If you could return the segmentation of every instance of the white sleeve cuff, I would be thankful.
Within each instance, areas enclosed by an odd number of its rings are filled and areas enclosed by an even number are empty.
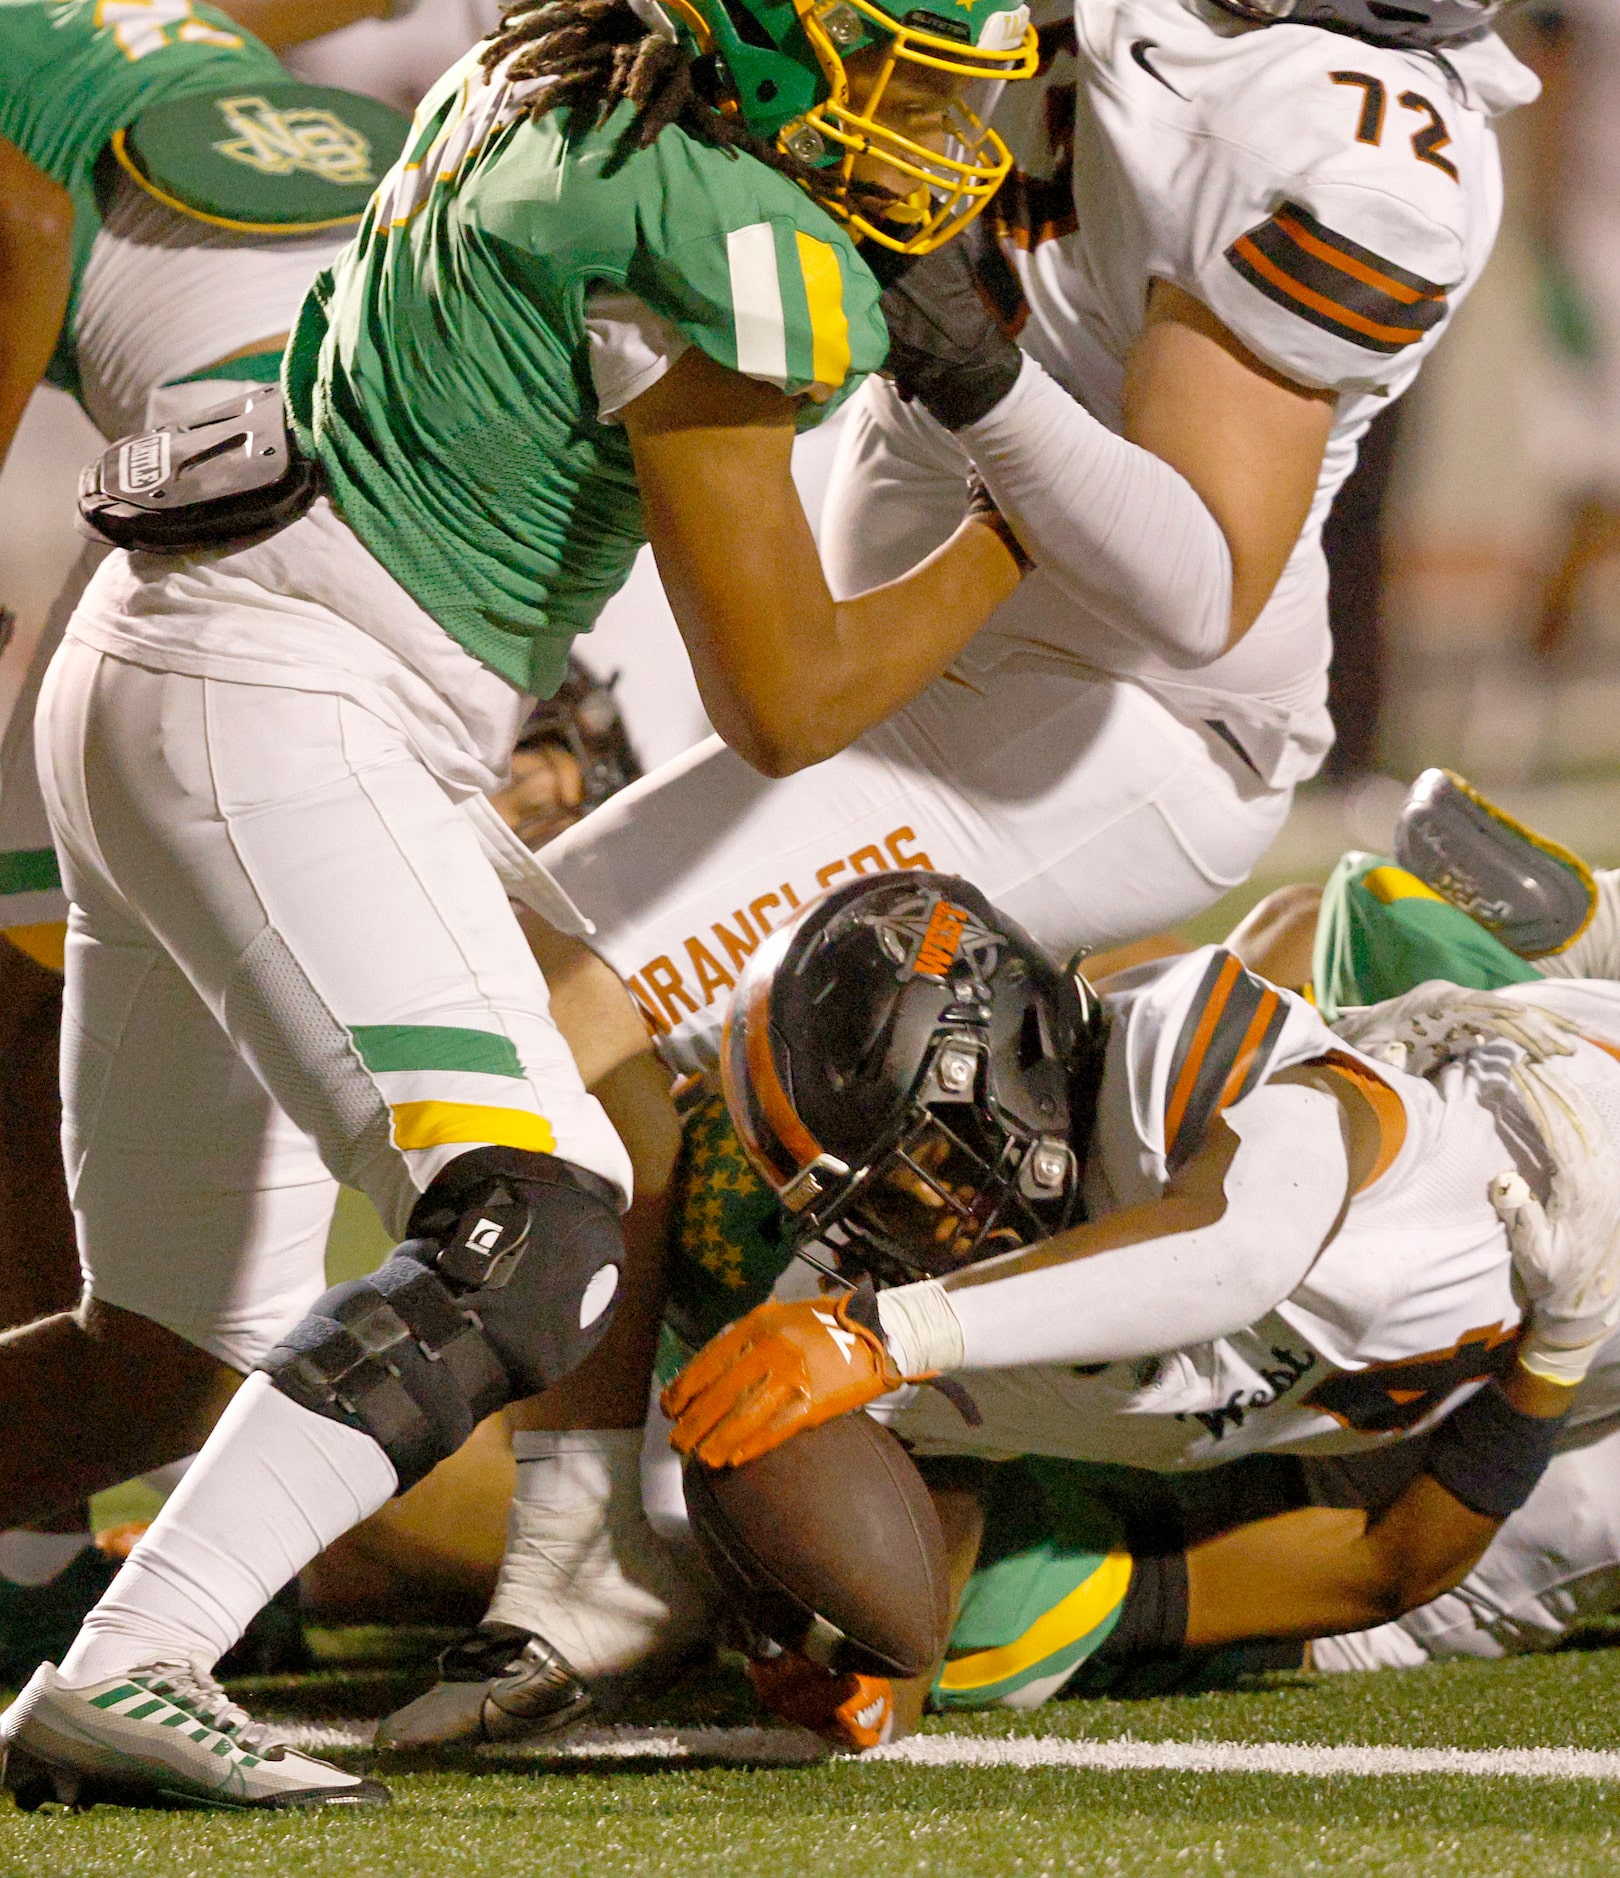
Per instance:
[[[601,423],[617,422],[618,413],[638,396],[656,384],[691,344],[669,321],[631,293],[598,285],[588,292],[585,309],[589,361]]]
[[[945,1372],[961,1367],[964,1351],[961,1326],[947,1294],[937,1281],[928,1280],[879,1292],[877,1298],[878,1315],[892,1356],[902,1373],[910,1379],[931,1372]]]

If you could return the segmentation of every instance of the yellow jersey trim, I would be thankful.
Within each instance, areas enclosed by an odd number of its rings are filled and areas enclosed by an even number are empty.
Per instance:
[[[494,1106],[426,1100],[399,1104],[392,1108],[394,1143],[400,1150],[411,1151],[452,1144],[475,1143],[549,1153],[555,1153],[556,1142],[552,1126],[545,1118],[530,1111]]]
[[[936,1682],[941,1691],[966,1692],[981,1689],[1021,1674],[1085,1638],[1119,1606],[1128,1590],[1133,1566],[1130,1553],[1116,1550],[1107,1555],[1091,1575],[1010,1644],[947,1661]]]

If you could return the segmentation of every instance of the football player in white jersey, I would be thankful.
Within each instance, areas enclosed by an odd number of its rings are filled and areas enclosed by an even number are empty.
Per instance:
[[[1522,1317],[1509,1251],[1512,1208],[1559,1179],[1597,1198],[1591,1256],[1606,1257],[1620,1222],[1620,1159],[1606,1118],[1620,1119],[1620,988],[1607,981],[1548,982],[1493,995],[1428,985],[1331,1030],[1306,1002],[1259,979],[1218,946],[1115,976],[1101,1001],[1053,969],[1005,917],[962,881],[900,875],[828,896],[748,965],[732,1016],[723,1066],[729,1107],[753,1163],[795,1216],[800,1238],[833,1236],[845,1264],[876,1277],[880,1337],[904,1355],[845,1363],[841,1383],[873,1401],[907,1372],[961,1375],[980,1410],[972,1424],[939,1392],[907,1387],[882,1412],[922,1452],[1039,1453],[1177,1472],[1273,1449],[1350,1454],[1425,1428],[1469,1385],[1508,1367]],[[773,1368],[804,1322],[826,1339],[812,1302],[762,1305],[709,1344],[666,1395],[679,1451],[736,1465],[825,1416],[819,1384],[787,1353],[780,1387]],[[1573,1381],[1614,1326],[1599,1322]],[[1531,1344],[1560,1337],[1538,1317]]]
[[[996,238],[913,267],[886,295],[895,382],[869,385],[853,404],[825,512],[824,553],[835,586],[850,591],[900,570],[958,524],[974,467],[1038,566],[949,674],[839,757],[800,777],[766,784],[718,747],[699,748],[549,847],[545,860],[598,929],[594,945],[628,981],[680,1067],[705,1067],[742,959],[769,930],[820,889],[889,866],[963,870],[1055,953],[1111,944],[1174,924],[1247,875],[1328,744],[1326,582],[1319,528],[1372,413],[1408,386],[1489,255],[1502,204],[1493,117],[1535,95],[1535,82],[1487,29],[1490,8],[1452,0],[1382,19],[1356,0],[1319,10],[1321,26],[1210,0],[1086,0],[1043,33],[1044,76],[1000,107],[1018,168],[989,215]]]
[[[1031,1453],[1182,1472],[1265,1452],[1346,1458],[1403,1442],[1431,1477],[1360,1525],[1333,1516],[1299,1572],[1282,1526],[1247,1537],[1214,1561],[1248,1576],[1249,1596],[1194,1580],[1191,1628],[1158,1644],[1350,1630],[1357,1604],[1413,1606],[1462,1574],[1490,1537],[1491,1525],[1462,1521],[1433,1482],[1487,1523],[1523,1505],[1553,1448],[1553,1424],[1514,1418],[1490,1377],[1539,1375],[1578,1422],[1605,1413],[1602,1375],[1575,1392],[1613,1327],[1620,1218],[1620,988],[1592,980],[1514,989],[1513,1000],[1433,986],[1367,1012],[1354,1025],[1371,1057],[1216,947],[1119,978],[1098,1006],[962,882],[898,877],[831,895],[749,964],[732,1017],[725,1062],[728,1101],[755,1166],[798,1216],[797,1239],[837,1244],[841,1263],[891,1288],[760,1308],[709,1344],[666,1393],[677,1447],[714,1465],[740,1464],[830,1415],[871,1403],[924,1455]],[[1252,1574],[1268,1555],[1279,1562],[1257,1621]],[[1392,1577],[1367,1577],[1369,1546]],[[945,1371],[951,1394],[917,1386]],[[1526,1181],[1553,1197],[1544,1216]]]

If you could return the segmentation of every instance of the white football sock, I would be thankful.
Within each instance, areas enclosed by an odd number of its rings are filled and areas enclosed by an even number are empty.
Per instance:
[[[398,1485],[394,1467],[371,1436],[305,1409],[276,1390],[267,1374],[255,1373],[238,1391],[191,1469],[87,1620],[60,1666],[63,1680],[71,1685],[87,1685],[153,1661],[190,1661],[209,1671],[267,1601],[325,1547],[389,1500]]]
[[[1597,892],[1597,905],[1587,929],[1565,951],[1532,961],[1534,968],[1545,977],[1620,979],[1620,869],[1593,869]]]
[[[72,1533],[45,1532],[17,1529],[0,1533],[0,1578],[19,1586],[36,1587],[52,1582],[85,1549],[93,1544],[93,1536],[87,1531]]]
[[[518,1464],[507,1549],[486,1621],[510,1624],[543,1636],[583,1676],[622,1674],[654,1657],[672,1653],[688,1645],[707,1622],[708,1596],[702,1580],[661,1542],[646,1519],[641,1500],[641,1429],[514,1433],[513,1448]]]

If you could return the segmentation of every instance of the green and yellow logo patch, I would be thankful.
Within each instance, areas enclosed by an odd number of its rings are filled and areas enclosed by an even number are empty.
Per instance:
[[[213,142],[213,148],[227,158],[270,176],[286,176],[301,170],[338,187],[374,186],[377,178],[371,167],[371,142],[333,110],[320,108],[278,108],[261,95],[215,99],[216,108],[234,136]]]

